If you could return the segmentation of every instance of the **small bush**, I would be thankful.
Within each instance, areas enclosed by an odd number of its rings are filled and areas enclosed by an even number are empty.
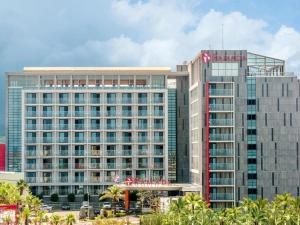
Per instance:
[[[57,193],[55,193],[51,195],[50,200],[53,202],[58,202],[59,198],[59,197]]]
[[[67,199],[68,197],[68,202],[75,202],[75,194],[73,193],[69,193]]]
[[[127,215],[125,212],[119,212],[114,215],[117,217],[123,217]]]

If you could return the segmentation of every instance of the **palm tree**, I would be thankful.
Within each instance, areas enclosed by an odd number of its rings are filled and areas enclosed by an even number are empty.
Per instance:
[[[12,221],[11,217],[8,215],[3,217],[3,221],[6,225],[10,225],[10,224]]]
[[[50,220],[49,220],[51,225],[60,225],[62,222],[63,221],[61,216],[57,214],[53,214],[50,218]]]
[[[46,212],[44,211],[40,211],[42,210],[38,211],[37,210],[36,215],[33,220],[33,223],[36,225],[38,224],[41,225],[42,223],[45,219]]]
[[[25,225],[28,225],[29,223],[29,218],[31,214],[31,212],[28,206],[26,206],[23,210],[21,214],[21,217],[24,222]]]
[[[291,203],[291,213],[293,216],[293,220],[295,224],[300,225],[300,197],[296,197],[298,198],[294,198]]]
[[[25,193],[23,192],[29,188],[29,186],[22,178],[21,180],[17,182],[17,187],[21,196]]]
[[[99,199],[99,200],[110,199],[112,200],[112,206],[114,213],[116,208],[116,203],[120,201],[122,199],[124,199],[124,194],[123,190],[116,186],[111,186],[105,191],[104,191],[102,195]]]
[[[72,225],[76,223],[76,220],[74,214],[71,214],[71,213],[67,215],[65,220],[66,224],[67,225]]]

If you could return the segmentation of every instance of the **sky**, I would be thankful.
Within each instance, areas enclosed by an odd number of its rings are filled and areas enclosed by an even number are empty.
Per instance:
[[[5,80],[4,73],[10,71],[21,71],[24,66],[168,66],[174,68],[176,64],[191,60],[201,49],[221,49],[223,23],[224,49],[245,49],[249,51],[286,60],[286,70],[300,75],[300,0],[160,0],[85,0],[1,0],[0,10],[0,104],[4,106]],[[4,107],[0,111],[0,133],[4,133]]]

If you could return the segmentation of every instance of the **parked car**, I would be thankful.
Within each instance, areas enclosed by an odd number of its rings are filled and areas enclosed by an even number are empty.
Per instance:
[[[61,207],[62,210],[70,210],[70,205],[66,203],[67,204],[63,204]]]
[[[102,205],[104,209],[110,209],[111,207],[111,203],[109,202],[103,202]]]
[[[45,211],[50,212],[52,211],[53,207],[46,204],[44,204],[41,206],[41,210]]]

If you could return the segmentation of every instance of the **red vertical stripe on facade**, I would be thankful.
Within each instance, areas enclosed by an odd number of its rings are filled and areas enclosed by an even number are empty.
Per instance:
[[[6,159],[5,161],[6,157],[6,145],[4,144],[0,144],[0,171],[5,171],[5,167],[6,165],[5,166]]]
[[[209,142],[210,136],[209,128],[210,130],[209,121],[209,82],[207,82],[205,87],[206,99],[206,200],[209,207],[210,205],[210,166],[209,162],[210,156]]]

